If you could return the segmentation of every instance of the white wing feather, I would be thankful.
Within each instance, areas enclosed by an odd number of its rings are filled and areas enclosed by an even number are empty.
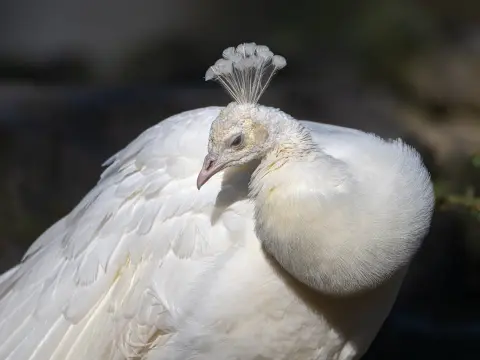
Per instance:
[[[181,301],[190,284],[208,265],[208,258],[231,245],[229,235],[221,229],[226,225],[212,226],[210,217],[220,185],[220,179],[214,179],[201,193],[196,190],[195,181],[207,143],[209,127],[221,108],[205,108],[184,113],[170,118],[147,130],[123,150],[107,161],[108,168],[104,171],[98,184],[71,213],[48,229],[29,249],[20,265],[0,277],[0,358],[7,360],[79,359],[94,358],[115,359],[134,355],[145,350],[149,343],[174,331],[182,310]]]

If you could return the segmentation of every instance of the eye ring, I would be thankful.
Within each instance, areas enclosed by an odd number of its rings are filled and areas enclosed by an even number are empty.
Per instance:
[[[230,145],[232,147],[236,147],[240,146],[243,142],[243,136],[244,135],[240,134],[236,136],[235,136],[231,142]]]

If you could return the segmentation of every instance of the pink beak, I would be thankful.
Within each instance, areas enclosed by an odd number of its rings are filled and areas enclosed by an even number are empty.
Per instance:
[[[216,161],[218,160],[213,156],[209,154],[205,157],[205,159],[202,168],[198,175],[197,180],[197,189],[199,189],[214,175],[218,172],[222,170],[222,167],[218,167]]]

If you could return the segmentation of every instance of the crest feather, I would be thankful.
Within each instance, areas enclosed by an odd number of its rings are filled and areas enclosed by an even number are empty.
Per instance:
[[[218,60],[215,64],[208,69],[205,76],[205,81],[214,80],[219,82],[228,92],[236,102],[240,104],[251,103],[257,103],[259,99],[267,87],[273,76],[276,72],[286,66],[286,59],[282,56],[273,54],[267,46],[250,43],[245,43],[234,47],[230,47],[224,50],[222,54],[223,58]]]

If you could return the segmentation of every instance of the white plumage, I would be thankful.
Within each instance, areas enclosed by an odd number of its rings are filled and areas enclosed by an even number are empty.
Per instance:
[[[237,104],[193,110],[169,118],[146,131],[111,159],[98,184],[73,211],[50,228],[31,246],[21,264],[0,277],[0,360],[146,359],[153,360],[355,359],[365,352],[391,308],[409,262],[428,229],[433,205],[432,190],[428,174],[416,152],[400,141],[387,141],[356,130],[308,122],[297,122],[278,110],[259,106],[240,97]],[[309,135],[321,157],[303,154],[300,161],[289,148],[293,143],[284,142],[285,147],[263,155],[259,160],[228,168],[223,176],[214,176],[198,191],[196,178],[208,146],[210,156],[215,153],[218,140],[229,127],[246,113],[250,121],[245,136],[245,148],[256,149],[249,139],[258,140],[257,115],[260,123],[278,121],[273,130],[286,121],[297,124]],[[280,129],[278,134],[293,134],[292,129]],[[252,97],[259,98],[259,91],[251,91]],[[275,131],[269,130],[267,143]]]

